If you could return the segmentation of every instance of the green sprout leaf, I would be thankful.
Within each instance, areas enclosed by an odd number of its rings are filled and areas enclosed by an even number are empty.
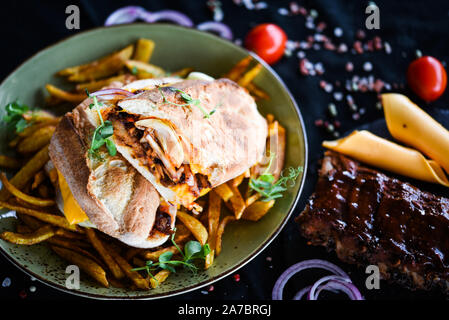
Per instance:
[[[300,166],[296,168],[289,167],[288,171],[288,175],[284,176],[285,175],[281,174],[281,178],[276,182],[274,177],[269,171],[272,165],[275,155],[271,153],[269,165],[265,170],[257,179],[251,178],[249,182],[249,188],[257,192],[263,196],[262,201],[270,201],[274,199],[280,198],[283,196],[282,193],[287,190],[287,187],[291,187],[295,185],[296,180],[303,170]]]
[[[113,134],[113,124],[109,121],[104,121],[101,114],[100,108],[103,104],[100,102],[98,102],[98,97],[90,95],[86,89],[86,93],[90,99],[92,97],[93,103],[89,105],[90,110],[91,109],[95,108],[98,114],[100,120],[100,124],[95,130],[93,134],[92,139],[91,145],[88,151],[89,156],[94,157],[99,155],[98,150],[104,145],[106,145],[106,148],[110,156],[116,156],[117,152],[116,146],[111,138]]]
[[[22,104],[17,101],[9,103],[5,106],[6,114],[3,118],[3,121],[7,123],[8,129],[15,132],[15,133],[19,133],[23,131],[27,127],[32,123],[24,119],[24,115],[31,109],[26,105]]]

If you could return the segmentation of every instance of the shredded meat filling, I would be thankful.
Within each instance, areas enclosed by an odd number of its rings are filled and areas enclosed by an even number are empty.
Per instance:
[[[113,122],[114,130],[114,136],[126,145],[132,148],[134,152],[133,156],[139,159],[143,165],[148,166],[153,175],[165,186],[173,186],[177,184],[187,184],[191,192],[198,198],[202,189],[211,187],[206,176],[192,173],[188,164],[182,164],[179,168],[175,168],[164,154],[160,145],[154,135],[149,132],[139,129],[135,126],[135,122],[141,119],[136,115],[130,115],[118,107],[117,109],[107,114],[108,119]]]

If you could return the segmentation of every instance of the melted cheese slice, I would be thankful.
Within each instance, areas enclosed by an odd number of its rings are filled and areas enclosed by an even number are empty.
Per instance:
[[[417,149],[441,165],[448,174],[449,172],[449,131],[446,129],[434,119],[405,96],[400,94],[382,94],[382,101],[388,129],[394,138],[404,143]]]
[[[63,202],[63,212],[66,218],[70,224],[76,224],[88,221],[88,217],[85,213],[81,208],[73,196],[71,191],[65,179],[62,174],[58,170],[58,178],[59,188],[62,196]]]
[[[416,179],[439,184],[449,187],[449,182],[442,169],[435,161],[426,159],[421,153],[411,148],[407,148],[377,136],[367,131],[355,131],[347,137],[333,141],[324,141],[322,145],[326,148],[346,155],[372,166],[376,167],[398,174]]]

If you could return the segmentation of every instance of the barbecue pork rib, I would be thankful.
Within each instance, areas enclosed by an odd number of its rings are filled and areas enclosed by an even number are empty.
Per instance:
[[[321,245],[335,250],[339,258],[345,262],[365,267],[371,264],[378,266],[382,277],[412,289],[430,289],[437,286],[447,293],[449,289],[449,200],[421,190],[409,184],[388,176],[376,170],[365,167],[339,153],[327,151],[323,159],[315,192],[311,197],[304,211],[295,219],[303,236],[313,245]]]

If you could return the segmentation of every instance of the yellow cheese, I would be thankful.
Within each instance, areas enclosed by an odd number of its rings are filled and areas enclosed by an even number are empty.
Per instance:
[[[435,161],[449,174],[449,131],[445,128],[429,115],[412,102],[406,96],[399,94],[382,94],[382,100],[384,109],[385,117],[389,131],[394,138],[404,143],[417,149]]]
[[[62,196],[63,202],[63,206],[64,214],[66,218],[70,224],[76,224],[87,221],[89,217],[85,213],[81,208],[73,196],[71,191],[65,179],[62,174],[58,170],[58,178],[59,188]]]
[[[366,164],[408,177],[433,183],[438,183],[449,187],[449,182],[442,169],[434,160],[428,160],[419,152],[411,148],[407,148],[377,136],[367,131],[355,131],[347,137],[334,141],[324,141],[322,145],[326,148],[342,153]]]

